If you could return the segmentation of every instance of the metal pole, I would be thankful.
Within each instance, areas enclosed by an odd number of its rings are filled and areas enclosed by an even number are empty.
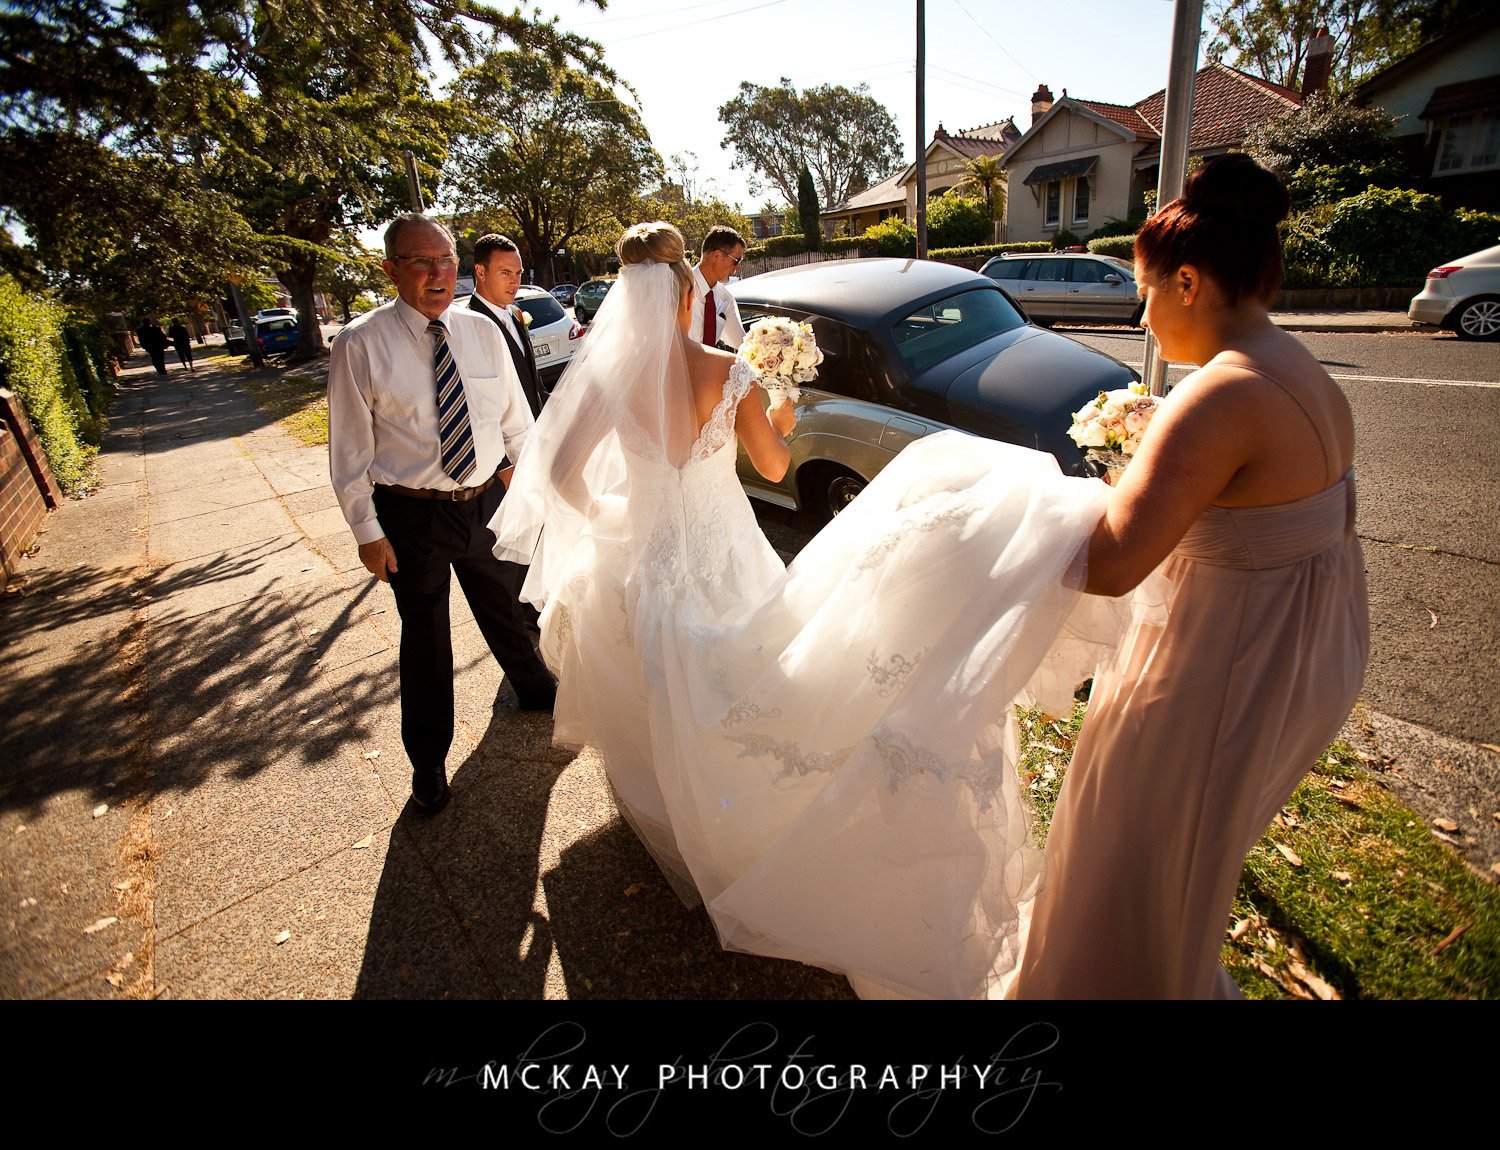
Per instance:
[[[411,150],[407,150],[404,154],[404,160],[408,194],[412,211],[420,213],[425,213],[425,206],[418,177],[416,158]]]
[[[1193,92],[1201,34],[1202,0],[1176,0],[1175,5],[1169,72],[1165,93],[1157,201],[1157,210],[1181,195],[1185,181],[1193,100]],[[1154,335],[1146,331],[1143,376],[1152,394],[1164,396],[1167,364],[1159,355]]]
[[[917,177],[915,219],[916,241],[916,256],[920,259],[926,258],[927,251],[926,201],[927,195],[927,182],[925,168],[925,0],[916,0],[916,87],[915,94],[916,173]]]

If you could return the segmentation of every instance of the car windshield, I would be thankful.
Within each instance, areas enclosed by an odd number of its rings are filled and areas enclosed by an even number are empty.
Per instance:
[[[978,288],[927,305],[911,313],[894,325],[893,332],[898,351],[912,372],[921,372],[939,362],[977,345],[994,336],[1024,325],[1026,321],[999,290]]]
[[[546,326],[566,318],[564,309],[549,295],[516,299],[517,304],[530,318],[532,327]]]

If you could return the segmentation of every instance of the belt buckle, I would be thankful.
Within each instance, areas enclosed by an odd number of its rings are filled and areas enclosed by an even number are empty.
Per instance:
[[[467,489],[463,488],[461,485],[451,490],[450,497],[451,501],[456,502],[464,501],[466,497],[464,493]]]

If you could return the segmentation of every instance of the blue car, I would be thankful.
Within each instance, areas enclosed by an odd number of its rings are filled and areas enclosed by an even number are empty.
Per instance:
[[[257,342],[263,354],[271,354],[295,351],[300,345],[300,332],[296,319],[283,316],[259,321],[255,326],[255,334]]]

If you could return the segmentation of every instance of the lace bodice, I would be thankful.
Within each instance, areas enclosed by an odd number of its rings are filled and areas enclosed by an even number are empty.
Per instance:
[[[692,461],[705,460],[734,440],[735,415],[739,402],[748,394],[757,373],[746,361],[737,358],[730,370],[721,398],[704,424],[690,454]]]

